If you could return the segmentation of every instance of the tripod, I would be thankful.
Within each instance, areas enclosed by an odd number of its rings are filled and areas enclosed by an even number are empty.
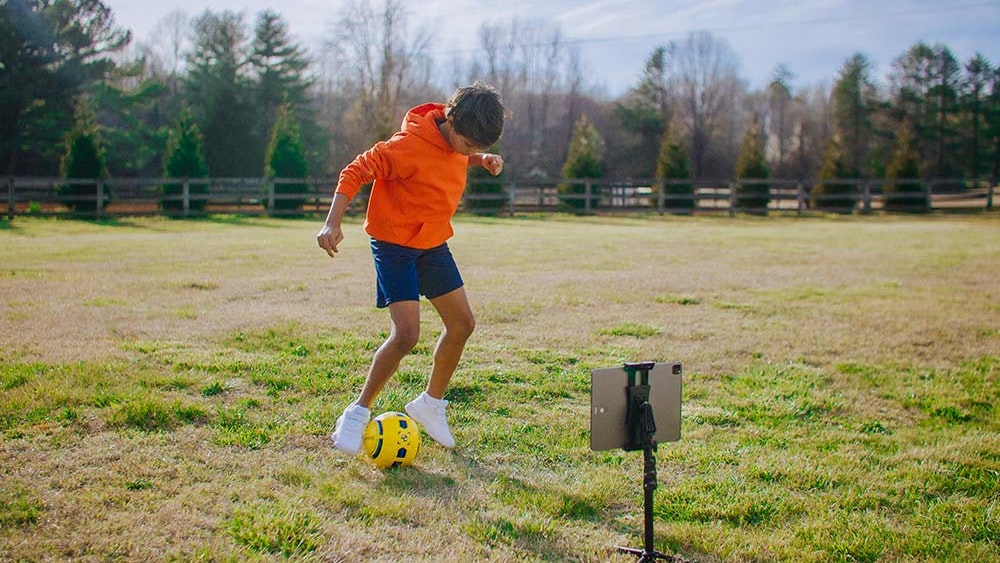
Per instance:
[[[657,486],[656,460],[653,454],[657,446],[653,438],[656,432],[655,418],[652,406],[649,402],[649,371],[656,364],[650,361],[641,363],[625,363],[624,367],[628,376],[628,385],[626,389],[628,404],[626,419],[629,441],[623,449],[627,451],[643,450],[644,466],[644,549],[617,547],[620,552],[629,553],[640,557],[639,563],[654,563],[658,560],[674,561],[674,558],[656,551],[654,544],[653,494]]]

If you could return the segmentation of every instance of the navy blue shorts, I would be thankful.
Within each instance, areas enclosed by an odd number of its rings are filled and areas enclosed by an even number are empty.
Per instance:
[[[433,299],[462,287],[464,284],[447,243],[425,250],[412,248],[372,239],[371,247],[376,273],[377,296],[376,303],[377,308],[384,308],[394,302],[419,300],[420,295]]]

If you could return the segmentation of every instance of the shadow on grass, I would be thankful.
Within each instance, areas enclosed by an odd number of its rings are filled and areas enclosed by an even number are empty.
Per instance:
[[[207,223],[223,225],[240,226],[250,226],[277,229],[282,227],[281,221],[275,221],[270,217],[258,215],[213,214],[187,217],[175,216],[170,219],[174,221],[187,221],[197,223]],[[288,216],[281,217],[282,221],[292,221],[296,219],[304,220],[304,217],[293,217]]]
[[[512,216],[505,212],[501,212],[493,214],[482,213],[482,214],[466,212],[462,211],[456,215],[456,219],[460,219],[463,223],[486,224],[503,224],[511,222],[540,222],[552,218],[557,218],[560,216],[556,213],[536,212],[519,212]]]
[[[442,491],[451,491],[456,485],[455,479],[449,476],[423,470],[418,465],[402,468],[392,468],[385,470],[384,478],[381,482],[381,487],[388,492],[399,494],[405,493],[426,496],[437,496]]]
[[[156,230],[155,225],[147,220],[142,220],[137,217],[108,217],[99,219],[79,219],[80,222],[96,226],[115,228],[123,228],[147,230]]]

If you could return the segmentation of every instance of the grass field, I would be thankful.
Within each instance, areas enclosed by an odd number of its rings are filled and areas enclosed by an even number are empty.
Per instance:
[[[1000,214],[962,216],[810,218],[459,218],[453,244],[479,323],[447,396],[458,447],[449,452],[428,440],[413,467],[382,472],[332,449],[328,436],[336,417],[359,389],[372,353],[387,333],[387,314],[375,309],[371,260],[359,221],[351,222],[340,255],[332,261],[314,244],[318,221],[223,217],[205,220],[126,219],[103,223],[26,219],[0,223],[0,561],[90,560],[249,561],[633,561],[614,552],[614,545],[642,546],[642,465],[640,452],[589,451],[589,370],[633,360],[681,361],[685,368],[682,440],[659,446],[655,507],[657,548],[689,562],[998,561],[1000,548]],[[420,344],[376,403],[375,413],[399,409],[424,386],[439,325],[428,305]]]

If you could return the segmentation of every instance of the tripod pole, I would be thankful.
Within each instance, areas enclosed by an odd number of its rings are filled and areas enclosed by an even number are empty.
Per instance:
[[[655,457],[653,452],[654,446],[652,438],[655,431],[655,425],[652,421],[652,409],[648,402],[640,405],[641,415],[647,430],[643,443],[644,473],[643,487],[644,493],[644,547],[642,551],[632,548],[619,548],[620,551],[633,554],[640,557],[639,563],[655,563],[658,559],[670,561],[674,559],[656,551],[654,543],[654,492],[657,487],[657,474]]]
[[[619,551],[640,557],[639,563],[654,563],[658,560],[672,561],[676,559],[656,551],[654,543],[654,492],[657,487],[657,478],[656,461],[653,452],[653,447],[650,442],[643,447],[644,455],[644,480],[643,484],[644,494],[644,548],[641,550],[633,548],[619,547]]]
[[[657,473],[654,452],[656,445],[654,439],[656,428],[654,412],[649,400],[648,370],[652,367],[648,364],[626,364],[626,369],[630,376],[630,382],[627,392],[629,407],[627,422],[631,438],[626,450],[642,449],[644,462],[643,474],[644,506],[644,550],[620,547],[619,551],[639,556],[639,563],[655,563],[657,559],[668,560],[674,559],[654,550],[654,492],[657,487]],[[641,377],[637,386],[635,376],[638,372]]]
[[[644,549],[643,556],[639,561],[654,561],[659,554],[654,548],[654,492],[657,487],[657,477],[656,462],[651,446],[647,445],[644,449]]]

